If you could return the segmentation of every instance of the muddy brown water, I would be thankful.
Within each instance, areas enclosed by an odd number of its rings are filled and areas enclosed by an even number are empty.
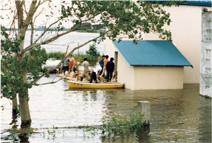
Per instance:
[[[39,134],[32,134],[28,136],[26,140],[31,143],[48,142],[57,142],[61,143],[65,142],[70,143],[118,143],[120,142],[125,143],[156,142],[154,143],[174,142],[205,143],[211,143],[211,104],[212,100],[199,95],[199,84],[190,84],[184,85],[184,89],[180,90],[152,90],[134,91],[126,89],[89,90],[69,90],[68,87],[67,80],[62,80],[54,84],[33,87],[30,91],[30,108],[33,128],[39,128]],[[138,101],[149,101],[151,104],[151,120],[150,131],[146,133],[131,133],[127,135],[106,137],[99,132],[97,132],[94,136],[80,129],[69,129],[63,128],[52,130],[52,127],[65,127],[85,125],[100,125],[101,123],[102,116],[115,112],[122,114],[129,114],[132,109],[136,109]],[[1,110],[1,133],[6,129],[10,128],[11,116],[11,103],[6,99],[1,99],[1,104],[4,106],[4,110]],[[15,140],[20,141],[19,137],[15,135],[12,138],[8,132],[1,134],[1,141],[4,142],[11,142]],[[51,75],[49,79],[44,78],[39,82],[41,83],[56,79],[55,75]],[[49,130],[44,130],[41,128],[49,128]],[[18,119],[17,124],[20,124],[20,119]]]

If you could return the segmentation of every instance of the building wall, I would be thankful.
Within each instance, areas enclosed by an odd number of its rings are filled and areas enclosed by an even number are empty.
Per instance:
[[[129,89],[133,89],[134,87],[134,77],[135,79],[134,71],[134,67],[129,65],[128,64],[125,60],[121,54],[118,54],[118,66],[117,68],[118,72],[118,76],[117,80],[120,82],[123,82],[125,84],[125,88]]]
[[[118,51],[118,50],[113,43],[113,41],[107,38],[105,41],[105,53],[103,54],[108,55],[109,55],[109,59],[111,57],[115,57],[114,53],[116,52],[114,51]]]
[[[118,74],[118,82],[122,82],[125,83],[125,88],[133,90],[160,89],[181,89],[183,88],[183,84],[184,68],[182,67],[151,67],[145,66],[147,67],[135,66],[130,66],[121,54],[118,51],[118,63],[117,61],[118,68],[117,66]],[[117,49],[111,40],[107,39],[106,42],[106,47],[105,54],[109,55],[111,57],[115,57],[115,51],[117,51]]]
[[[172,21],[170,26],[167,26],[167,29],[171,30],[173,43],[178,49],[189,61],[193,66],[193,68],[189,67],[185,67],[183,72],[184,74],[183,79],[183,83],[200,83],[200,68],[201,34],[201,18],[202,8],[204,7],[198,6],[180,6],[178,7],[174,7],[164,8],[169,12],[170,12],[171,19]],[[105,45],[106,43],[106,47],[105,54],[107,54],[114,57],[114,50],[117,51],[117,50],[113,44],[112,41],[107,39]],[[143,36],[143,40],[160,40],[157,34],[151,34],[153,33],[149,34],[144,34]],[[123,61],[125,61],[123,57],[119,54],[118,58],[122,57],[122,61],[117,62],[121,66],[118,66],[118,71],[122,70],[122,65],[127,71],[127,66],[130,67],[126,62],[125,66]],[[140,80],[135,79],[137,80],[133,81],[129,81],[135,83],[135,87],[131,87],[126,84],[126,87],[132,89],[138,89],[139,83]],[[122,79],[127,77],[123,75],[119,75],[123,72],[119,72],[118,75],[118,82],[119,80],[123,82],[125,81]],[[130,73],[130,75],[138,74],[140,73],[133,70],[129,70],[134,72],[135,73]],[[207,8],[210,12],[212,9],[211,7],[207,7]],[[180,74],[179,70],[178,72],[177,70],[178,75]],[[145,71],[141,71],[139,72],[144,72]],[[177,82],[181,82],[179,81],[174,81]],[[137,75],[133,76],[136,77]]]
[[[170,26],[166,28],[171,30],[172,34],[173,43],[178,49],[190,62],[193,66],[193,68],[189,67],[185,67],[184,72],[184,83],[199,83],[200,81],[200,60],[201,40],[201,19],[202,7],[198,6],[178,6],[180,7],[175,7],[165,8],[169,13],[170,11],[171,19],[172,21]],[[159,40],[159,39],[158,35],[154,34],[144,34],[143,39],[146,40]],[[207,9],[211,10],[211,7]]]
[[[182,89],[183,87],[183,82],[184,68],[182,67],[144,67],[138,66],[133,68],[135,69],[134,72],[134,88],[133,86],[132,90],[141,90],[148,89],[146,90],[154,89],[152,90],[163,89]]]
[[[121,52],[118,52],[117,67],[118,74],[117,81],[119,82],[123,82],[125,84],[125,88],[132,89],[133,89],[134,80],[133,76],[134,78],[134,68],[128,64],[121,54],[119,53]],[[108,57],[115,57],[115,52],[118,51],[117,49],[111,40],[107,39],[106,38],[105,47],[105,54],[108,55],[110,56]]]

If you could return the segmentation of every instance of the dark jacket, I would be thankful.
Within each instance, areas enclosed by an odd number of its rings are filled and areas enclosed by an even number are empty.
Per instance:
[[[104,59],[102,58],[99,62],[100,65],[103,69],[104,65]]]
[[[106,70],[112,72],[113,72],[114,68],[114,63],[112,61],[108,61],[106,65]]]

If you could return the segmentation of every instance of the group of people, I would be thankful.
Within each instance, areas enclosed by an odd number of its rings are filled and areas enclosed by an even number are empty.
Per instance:
[[[113,59],[115,58],[111,57],[109,62],[108,60],[109,56],[107,55],[103,55],[101,61],[100,59],[99,63],[101,67],[100,75],[103,77],[104,77],[108,80],[106,81],[111,81],[112,78],[115,65],[113,61],[115,60]]]
[[[90,74],[89,65],[90,65],[87,58],[84,58],[84,60],[82,64],[81,64],[84,68],[83,72],[80,76],[79,73],[79,63],[75,61],[71,54],[70,57],[65,60],[64,63],[64,69],[63,67],[64,75],[66,71],[70,72],[73,71],[74,75],[80,77],[80,81],[82,81],[84,77],[85,79],[91,83],[94,81],[97,83],[99,82],[103,82],[105,81],[110,82],[112,80],[113,74],[114,69],[115,65],[113,61],[114,61],[114,58],[112,56],[109,61],[109,56],[107,55],[103,55],[101,61],[100,59],[99,63],[101,67],[101,70],[92,70],[92,71]]]

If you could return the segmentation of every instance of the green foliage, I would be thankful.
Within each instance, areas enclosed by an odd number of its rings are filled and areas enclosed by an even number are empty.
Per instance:
[[[163,6],[170,6],[177,3],[170,1],[165,1],[161,3],[152,1],[135,1],[137,2],[129,1],[72,1],[72,6],[62,5],[61,9],[62,13],[61,18],[75,15],[72,22],[80,27],[74,27],[77,31],[82,25],[81,19],[89,19],[93,23],[98,23],[107,29],[107,32],[100,32],[101,37],[98,41],[104,40],[107,35],[111,40],[116,40],[117,36],[121,34],[128,35],[128,38],[134,39],[134,43],[135,42],[142,39],[142,32],[147,33],[154,32],[158,33],[162,39],[171,40],[171,32],[164,29],[164,25],[170,25],[171,20],[170,18],[170,14],[163,10]],[[95,19],[94,17],[99,17]]]
[[[42,64],[46,64],[45,63],[48,58],[48,56],[45,50],[46,49],[41,49],[41,47],[37,47],[31,50],[30,53],[26,53],[23,55],[19,54],[20,48],[20,43],[21,43],[23,39],[15,37],[16,38],[12,39],[9,38],[7,33],[3,29],[1,33],[3,37],[2,36],[1,43],[1,56],[2,54],[1,62],[2,66],[1,67],[2,71],[1,76],[1,92],[4,98],[5,97],[11,99],[13,99],[18,92],[21,96],[28,96],[27,89],[32,87],[32,83],[30,81],[36,80],[39,76],[40,73],[45,71],[46,70],[42,71]]]
[[[91,132],[92,135],[96,135],[94,134],[97,133],[97,130],[101,130],[104,135],[108,135],[109,136],[113,134],[117,134],[115,135],[122,134],[126,134],[137,131],[141,131],[143,127],[143,114],[142,114],[138,112],[132,112],[130,116],[127,116],[123,114],[120,114],[114,113],[108,116],[103,116],[102,119],[102,125],[100,128],[97,126],[88,126],[84,125],[82,126],[86,129],[83,131],[90,132]]]
[[[98,59],[97,58],[101,55],[100,54],[97,50],[95,44],[94,44],[90,46],[88,51],[86,51],[86,55],[87,54],[92,58],[89,60],[93,61]]]
[[[103,116],[103,121],[102,119],[103,125],[103,129],[102,127],[103,132],[109,135],[113,133],[126,133],[141,130],[143,126],[143,114],[134,112],[132,112],[132,113],[128,118],[127,116],[122,114],[123,115],[116,114],[118,113],[113,113],[112,115],[107,117]]]
[[[52,58],[58,60],[62,60],[64,58],[65,54],[64,52],[51,52],[53,53],[48,53],[48,58]]]

